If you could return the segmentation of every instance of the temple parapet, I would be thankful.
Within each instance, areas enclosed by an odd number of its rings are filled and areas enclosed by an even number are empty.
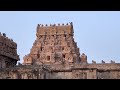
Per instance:
[[[37,30],[37,35],[36,33],[37,36],[42,35],[55,35],[68,34],[73,35],[73,26],[71,22],[70,24],[66,23],[68,24],[61,24],[63,25],[57,24],[59,25],[53,24],[54,25],[50,24],[50,25],[45,24],[47,25],[39,24],[38,23]]]
[[[106,63],[103,59],[101,62],[101,63],[98,64],[115,64],[115,61],[111,60],[110,59],[110,63]],[[92,64],[97,64],[96,61],[92,60]]]

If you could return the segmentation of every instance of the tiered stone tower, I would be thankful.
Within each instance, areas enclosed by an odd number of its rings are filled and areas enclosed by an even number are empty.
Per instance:
[[[17,55],[17,45],[13,40],[8,38],[8,36],[7,38],[5,33],[1,34],[0,32],[0,68],[7,68],[15,66],[17,62],[19,59],[19,55]]]
[[[16,50],[17,49],[17,45],[12,39],[8,39],[8,38],[5,33],[1,34],[0,32],[0,79],[120,79],[120,63],[115,63],[115,61],[111,60],[111,63],[106,63],[102,59],[102,63],[96,63],[96,61],[92,60],[92,63],[87,63],[87,57],[83,52],[80,56],[79,49],[75,41],[74,42],[73,33],[74,35],[73,29],[73,25],[71,22],[70,24],[63,25],[65,24],[59,25],[61,24],[55,25],[56,24],[50,26],[38,24],[37,28],[36,39],[29,54],[24,57],[24,60],[23,65],[19,63],[17,66],[16,64],[19,59],[19,57]]]
[[[74,40],[73,36],[74,32],[73,30],[73,26],[72,21],[69,25],[68,22],[65,26],[64,24],[60,25],[61,24],[55,25],[56,24],[48,26],[47,23],[45,26],[40,24],[38,24],[37,29],[37,35],[36,33],[37,38],[34,43],[32,48],[30,52],[31,53],[27,55],[23,58],[24,60],[23,64],[26,65],[35,65],[48,64],[52,65],[50,64],[65,64],[72,65],[76,63],[87,63],[87,56],[84,54],[80,55],[82,56],[80,58],[79,47],[78,49],[77,44]]]

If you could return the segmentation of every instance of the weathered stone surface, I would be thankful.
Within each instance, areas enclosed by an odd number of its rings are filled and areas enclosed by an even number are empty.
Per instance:
[[[56,24],[50,26],[46,24],[47,25],[38,24],[37,28],[37,32],[36,34],[37,38],[33,44],[29,54],[24,56],[23,59],[24,59],[23,64],[20,64],[20,62],[17,66],[16,63],[19,59],[19,57],[17,54],[17,44],[11,40],[6,37],[6,33],[2,35],[0,32],[0,79],[120,79],[120,63],[114,63],[116,62],[111,60],[111,62],[110,63],[106,63],[102,59],[102,63],[96,63],[96,61],[92,60],[92,64],[87,62],[87,57],[84,53],[80,54],[80,50],[77,46],[77,44],[74,40],[73,35],[74,31],[73,30],[73,25],[72,23],[68,24],[68,22],[65,26],[65,24],[59,25],[61,24],[56,25]]]
[[[69,69],[67,68],[63,68],[60,70],[55,70],[47,69],[52,67],[56,68],[56,66],[51,66],[51,65],[47,67],[45,67],[42,65],[38,66],[40,65],[33,66],[35,65],[28,65],[30,66],[26,65],[21,65],[23,66],[18,67],[20,66],[15,66],[14,68],[4,69],[6,68],[0,69],[0,79],[120,79],[120,69],[106,69],[108,70],[94,68],[90,67],[86,68],[73,68]],[[120,63],[119,66],[120,68]]]
[[[68,26],[68,23],[67,25],[61,24],[63,25],[55,25],[47,26],[49,25],[43,26],[38,25],[37,28],[37,34],[36,32],[37,39],[36,39],[30,52],[30,54],[29,54],[24,57],[24,61],[23,64],[25,65],[29,65],[38,64],[36,65],[45,64],[66,64],[70,65],[74,63],[82,63],[87,62],[87,57],[84,53],[81,55],[81,59],[80,60],[80,55],[79,48],[77,46],[76,42],[74,41],[73,34],[73,26],[71,22]]]
[[[8,38],[8,36],[7,38],[5,33],[3,33],[3,36],[0,32],[0,68],[8,68],[16,65],[16,64],[19,59],[19,55],[17,55],[17,45],[13,40]]]

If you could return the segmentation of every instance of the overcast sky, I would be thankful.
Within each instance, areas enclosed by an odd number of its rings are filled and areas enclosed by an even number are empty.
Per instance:
[[[101,63],[101,60],[103,60],[107,62],[108,63],[111,61],[109,60],[114,60],[115,62],[120,63],[120,17],[120,12],[118,11],[0,11],[0,32],[5,33],[10,38],[11,38],[17,43],[18,53],[20,56],[20,61],[22,64],[23,60],[23,56],[24,56],[29,53],[36,38],[36,28],[37,24],[56,24],[60,23],[60,24],[64,23],[73,22],[74,34],[74,38],[77,43],[77,45],[80,49],[80,53],[84,53],[86,54],[88,58],[88,62],[91,63],[93,59],[94,60],[98,63]]]

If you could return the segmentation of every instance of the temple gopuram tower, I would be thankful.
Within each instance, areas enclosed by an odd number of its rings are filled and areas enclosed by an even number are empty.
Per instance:
[[[8,38],[8,36],[7,38],[5,33],[1,34],[1,31],[0,33],[0,68],[7,68],[12,67],[16,65],[18,60],[20,60],[19,57],[19,55],[17,53],[17,45],[13,40]]]
[[[37,35],[37,37],[33,45],[31,51],[30,49],[30,54],[24,56],[24,60],[23,65],[39,65],[44,64],[48,65],[55,64],[65,64],[72,65],[78,63],[87,63],[87,56],[84,54],[83,53],[80,57],[80,52],[78,46],[77,48],[77,43],[75,42],[73,37],[74,33],[72,21],[71,23],[64,25],[65,24],[59,25],[61,24],[55,25],[57,24],[51,25],[50,23],[49,27],[47,24],[45,25],[38,24],[37,29],[36,37]]]

